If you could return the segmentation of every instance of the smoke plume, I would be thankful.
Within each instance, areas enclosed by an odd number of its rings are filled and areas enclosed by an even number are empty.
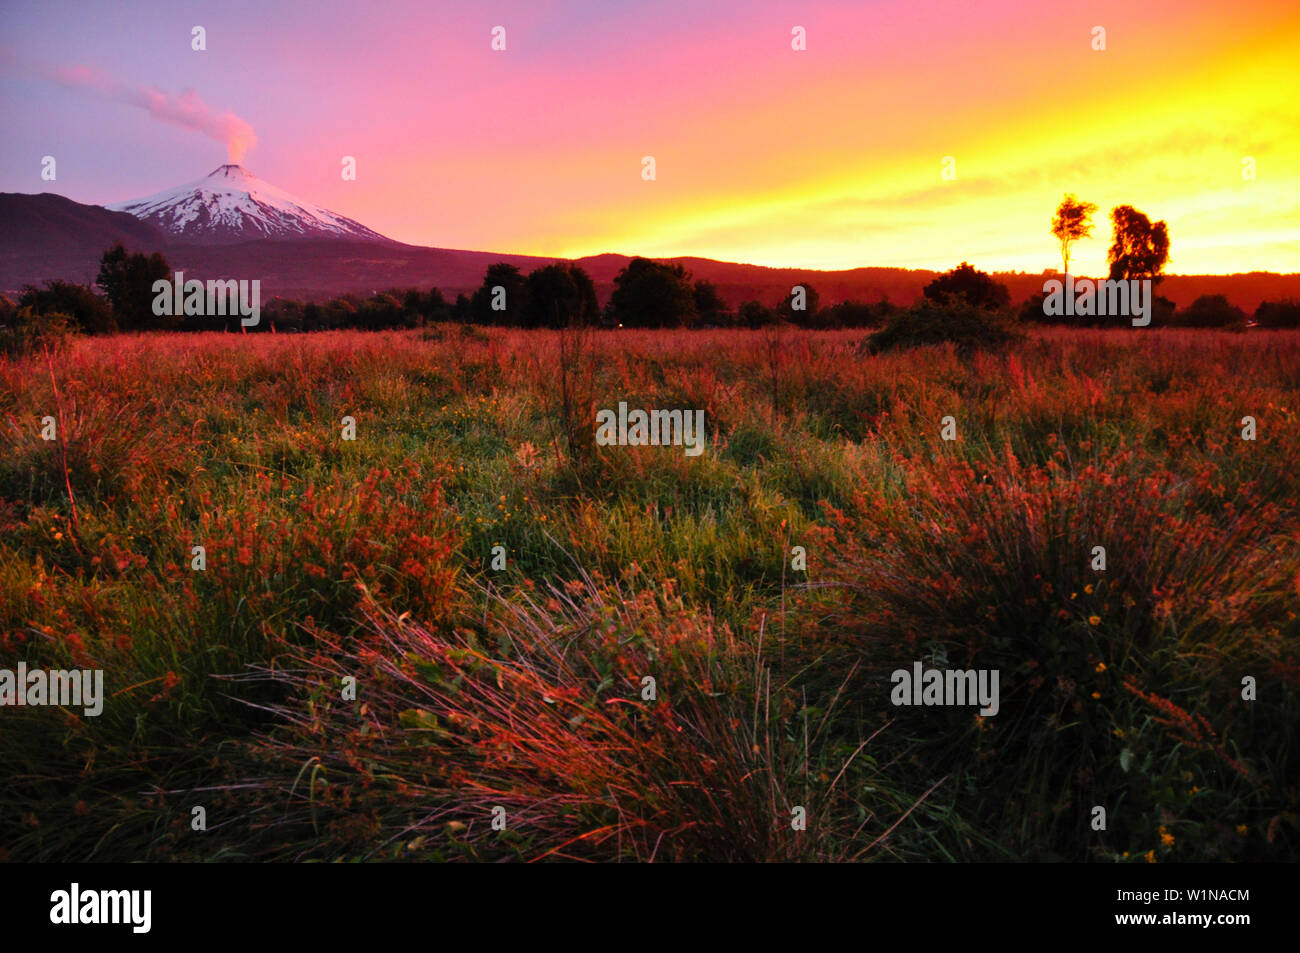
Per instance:
[[[216,113],[192,90],[185,90],[176,96],[150,86],[132,86],[103,72],[82,66],[48,68],[45,74],[53,81],[69,89],[89,93],[144,109],[155,119],[196,131],[225,144],[229,163],[240,163],[247,152],[257,145],[257,136],[250,124],[230,111]]]

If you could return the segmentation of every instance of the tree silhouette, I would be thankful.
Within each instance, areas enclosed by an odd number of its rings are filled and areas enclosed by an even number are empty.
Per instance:
[[[526,280],[517,267],[508,263],[500,262],[488,266],[482,285],[474,293],[470,301],[470,311],[473,322],[480,324],[495,324],[518,325],[523,322],[527,300]],[[497,297],[493,289],[499,286],[505,290],[504,310],[494,310],[492,306]]]
[[[769,308],[754,300],[747,300],[740,304],[737,314],[737,321],[739,325],[754,329],[765,327],[778,322],[778,315],[773,309]]]
[[[111,332],[117,330],[110,304],[105,298],[98,295],[89,287],[57,279],[48,281],[42,289],[31,285],[24,286],[17,307],[30,307],[39,314],[59,313],[66,314],[71,318],[79,330],[92,333]],[[5,322],[0,316],[0,325]]]
[[[525,327],[559,327],[593,325],[599,321],[599,309],[594,284],[586,272],[578,265],[553,264],[538,268],[529,274],[526,284],[526,298],[523,323]]]
[[[110,302],[117,327],[123,330],[172,328],[179,327],[183,321],[183,315],[155,315],[152,310],[155,297],[153,286],[157,280],[172,280],[172,271],[164,257],[158,251],[149,256],[139,253],[129,253],[119,241],[103,254],[96,282]]]
[[[966,262],[962,262],[959,266],[933,280],[923,290],[924,297],[941,304],[948,298],[958,298],[975,307],[994,310],[1006,307],[1010,301],[1010,292],[1006,286],[990,277],[987,273],[978,270]]]
[[[678,326],[690,323],[696,316],[694,289],[689,275],[680,264],[669,265],[638,257],[633,259],[614,279],[615,287],[608,304],[612,320],[628,327],[645,327]]]
[[[1162,221],[1152,224],[1146,215],[1130,206],[1119,206],[1112,210],[1111,217],[1114,227],[1114,240],[1108,252],[1109,280],[1150,278],[1158,282],[1160,273],[1168,259],[1169,241],[1166,223]]]
[[[1276,301],[1261,301],[1254,314],[1254,320],[1262,327],[1269,328],[1292,327],[1300,327],[1300,301],[1291,299]]]
[[[695,308],[698,319],[701,323],[718,324],[727,310],[726,304],[719,294],[715,285],[707,281],[701,280],[694,283],[693,293]]]
[[[1091,237],[1093,226],[1091,218],[1098,208],[1094,203],[1080,202],[1073,194],[1066,194],[1057,211],[1052,223],[1052,233],[1059,241],[1063,258],[1063,269],[1065,274],[1069,274],[1070,246],[1075,240]]]
[[[1190,327],[1230,327],[1235,326],[1244,327],[1246,323],[1246,315],[1243,310],[1231,304],[1224,294],[1199,296],[1179,317],[1178,324]]]
[[[810,283],[800,282],[804,290],[802,309],[795,309],[795,293],[793,288],[785,296],[776,309],[783,321],[806,327],[811,326],[814,322],[820,309],[820,296]]]

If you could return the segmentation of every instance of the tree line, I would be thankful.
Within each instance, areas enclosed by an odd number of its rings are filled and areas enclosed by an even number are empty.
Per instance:
[[[1163,271],[1169,256],[1170,242],[1167,224],[1162,221],[1152,223],[1148,216],[1131,206],[1121,205],[1111,210],[1113,238],[1107,254],[1108,280],[1151,279],[1154,288],[1164,278]],[[1239,328],[1247,326],[1251,320],[1241,308],[1231,304],[1224,294],[1199,296],[1186,310],[1179,311],[1170,299],[1158,295],[1154,301],[1153,324],[1158,326]],[[1052,219],[1051,232],[1060,245],[1064,273],[1068,275],[1073,242],[1091,237],[1096,205],[1067,192]],[[1252,318],[1256,325],[1267,328],[1300,327],[1300,301],[1288,300],[1260,302]],[[1021,310],[1021,319],[1033,322],[1079,323],[1078,316],[1049,318],[1043,314],[1043,293],[1027,299]],[[1103,317],[1097,323],[1108,323]]]
[[[476,291],[449,301],[437,287],[388,289],[368,296],[342,295],[321,303],[276,297],[264,302],[259,330],[297,331],[412,328],[444,322],[536,328],[599,326],[608,328],[725,327],[758,328],[781,324],[810,329],[892,326],[904,337],[922,327],[927,335],[985,314],[1014,324],[1108,324],[1115,318],[1046,317],[1041,293],[1012,310],[1009,288],[965,262],[928,283],[919,302],[905,309],[885,299],[876,302],[844,301],[825,307],[811,284],[799,284],[772,306],[750,299],[731,310],[711,282],[693,279],[684,266],[637,257],[618,273],[608,302],[600,308],[592,279],[578,264],[543,265],[526,274],[510,263],[492,263]],[[104,252],[94,287],[61,280],[24,288],[16,303],[0,295],[0,327],[91,334],[146,330],[241,330],[238,316],[154,314],[155,281],[172,281],[172,269],[162,254],[130,253],[119,243]],[[1165,222],[1154,223],[1131,206],[1119,206],[1110,213],[1116,231],[1108,255],[1110,279],[1150,278],[1158,284],[1168,258],[1169,240]],[[1248,316],[1221,295],[1206,295],[1180,313],[1169,299],[1156,296],[1153,323],[1158,326],[1245,327]],[[1067,275],[1072,243],[1091,235],[1094,206],[1067,194],[1051,223]],[[1300,327],[1300,302],[1287,300],[1261,303],[1252,317],[1261,328]]]
[[[756,327],[785,323],[817,329],[876,325],[899,310],[886,299],[878,302],[845,301],[824,307],[812,285],[798,285],[782,300],[769,306],[752,299],[731,310],[711,281],[695,280],[682,266],[637,257],[617,274],[609,301],[600,308],[593,279],[578,264],[544,264],[525,275],[516,265],[502,262],[489,265],[479,288],[450,302],[439,288],[393,288],[365,296],[345,294],[321,303],[278,297],[263,301],[260,330],[395,329],[447,322],[532,328],[555,328],[571,326],[638,327]],[[123,331],[184,330],[240,330],[238,316],[154,314],[155,282],[172,282],[174,272],[162,254],[130,253],[119,243],[105,252],[93,287],[61,280],[24,288],[16,303],[0,295],[0,326],[41,316],[63,318],[72,330],[93,334]]]

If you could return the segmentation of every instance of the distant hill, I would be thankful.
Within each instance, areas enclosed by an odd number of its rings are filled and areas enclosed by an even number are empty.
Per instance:
[[[223,244],[188,244],[129,214],[78,203],[51,193],[35,195],[0,193],[0,291],[14,292],[24,284],[59,278],[87,283],[94,280],[102,250],[119,240],[135,251],[162,251],[174,268],[199,278],[259,278],[264,300],[273,295],[320,301],[342,293],[367,294],[392,287],[439,287],[449,299],[479,287],[488,264],[507,261],[525,271],[567,259],[436,248],[346,237],[318,240],[274,238]],[[682,265],[697,279],[711,281],[732,307],[749,298],[771,305],[783,298],[794,284],[812,284],[824,305],[847,299],[876,301],[886,296],[897,304],[910,304],[937,275],[936,271],[873,267],[834,271],[768,267],[691,257],[664,259]],[[1261,301],[1300,296],[1300,276],[1258,272],[1225,276],[1171,275],[1156,290],[1183,308],[1203,294],[1224,294],[1234,303],[1251,313]],[[602,304],[612,291],[614,277],[632,258],[619,254],[604,254],[575,260],[591,275]],[[1013,301],[1021,301],[1038,292],[1054,272],[994,274],[1009,287]]]
[[[167,239],[156,227],[124,212],[111,211],[100,206],[82,204],[53,193],[30,194],[0,193],[0,290],[14,291],[27,283],[39,284],[51,279],[64,279],[88,284],[96,277],[103,251],[118,241],[137,251],[154,251],[164,247]]]

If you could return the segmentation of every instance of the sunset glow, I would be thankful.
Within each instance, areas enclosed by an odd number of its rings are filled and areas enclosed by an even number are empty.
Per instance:
[[[1065,191],[1099,205],[1094,236],[1077,244],[1074,262],[1081,274],[1104,270],[1111,207],[1129,203],[1170,225],[1170,273],[1300,271],[1300,116],[1292,78],[1300,42],[1300,10],[1293,2],[1102,2],[1083,10],[1053,4],[959,3],[724,4],[694,1],[652,4],[506,3],[488,10],[412,2],[389,5],[383,17],[362,16],[360,5],[324,3],[282,8],[247,2],[154,12],[106,4],[7,4],[0,17],[7,133],[0,147],[0,191],[56,191],[82,202],[115,203],[203,176],[227,158],[222,144],[130,105],[51,78],[58,71],[81,69],[177,97],[189,89],[216,114],[232,113],[256,132],[244,163],[253,173],[396,239],[422,245],[558,256],[619,252],[833,269],[877,265],[946,269],[964,258],[986,269],[1039,271],[1061,265],[1048,222]],[[40,181],[40,158],[58,157],[57,189]],[[508,49],[491,51],[489,31],[504,24]],[[207,50],[189,49],[195,22],[207,29]],[[356,181],[339,176],[342,156],[357,157]],[[807,51],[790,49],[794,26],[807,30]],[[642,181],[641,157],[655,157],[657,179]],[[1106,27],[1106,50],[1091,49],[1095,25]],[[940,178],[945,156],[955,159],[955,181]],[[1243,179],[1243,157],[1254,158],[1256,179]]]

